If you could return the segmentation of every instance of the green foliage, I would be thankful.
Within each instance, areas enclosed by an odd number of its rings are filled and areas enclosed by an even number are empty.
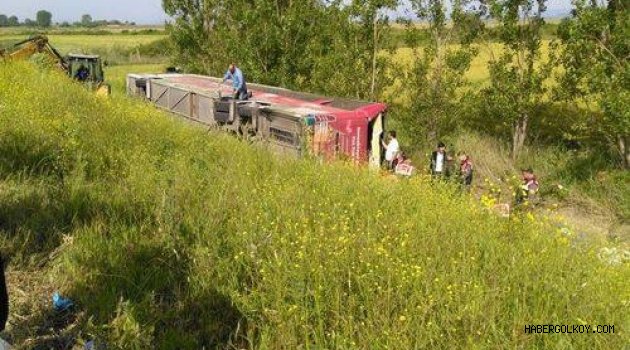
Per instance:
[[[424,136],[420,141],[431,144],[444,135],[455,130],[461,117],[461,103],[462,97],[461,88],[468,84],[464,76],[478,50],[471,45],[483,27],[479,12],[464,10],[468,2],[454,1],[447,5],[441,1],[411,1],[413,8],[419,18],[427,21],[429,27],[421,30],[411,23],[407,23],[407,42],[413,49],[413,62],[410,71],[405,75],[401,92],[412,98],[399,107],[405,111],[401,113],[407,135]],[[448,7],[453,8],[452,25],[448,25],[446,15]],[[423,50],[418,45],[422,41],[426,42]],[[426,40],[425,33],[430,33]],[[405,71],[401,66],[400,71]]]
[[[349,164],[324,165],[280,158],[230,137],[185,124],[141,102],[115,97],[104,101],[60,74],[43,72],[24,64],[0,64],[0,211],[2,247],[12,257],[23,255],[22,263],[12,259],[9,269],[29,269],[29,259],[43,256],[51,259],[45,267],[47,290],[58,289],[76,301],[78,309],[90,316],[77,329],[117,348],[380,348],[467,347],[550,348],[559,347],[620,348],[628,342],[627,334],[523,336],[525,324],[614,324],[624,330],[627,324],[629,265],[609,266],[597,258],[597,247],[567,237],[543,219],[505,220],[490,213],[469,197],[419,177],[408,181],[391,181]],[[18,317],[11,319],[13,339],[19,344],[28,338],[17,331],[30,328]],[[28,294],[27,310],[41,294]],[[40,86],[47,86],[48,94],[40,93]]]
[[[163,5],[166,13],[174,17],[174,23],[167,28],[176,46],[176,61],[182,63],[188,71],[221,76],[230,62],[235,62],[242,68],[248,80],[301,90],[324,91],[332,95],[349,96],[368,99],[378,95],[379,83],[388,60],[377,56],[379,52],[386,45],[388,21],[381,11],[395,5],[397,1],[353,1],[347,6],[341,1],[326,2],[318,0],[300,1],[258,1],[254,7],[248,1],[216,1],[164,0]]]
[[[559,86],[556,92],[560,98],[567,99],[577,98],[583,102],[594,102],[602,112],[600,116],[591,126],[600,130],[606,137],[608,145],[616,149],[621,162],[626,168],[630,168],[630,59],[630,45],[627,40],[630,35],[630,20],[626,1],[608,1],[608,8],[592,6],[585,1],[577,1],[573,17],[565,20],[559,30],[560,41],[562,45],[558,47],[560,53],[557,57],[557,63],[564,67],[559,79]]]
[[[485,101],[484,112],[496,122],[510,125],[512,129],[512,153],[515,160],[526,141],[534,111],[543,99],[546,93],[544,82],[551,74],[551,65],[545,64],[541,57],[541,51],[542,29],[545,21],[542,16],[546,9],[546,0],[530,0],[522,1],[500,0],[490,0],[488,4],[490,17],[498,21],[498,35],[505,48],[499,57],[489,62],[490,76],[490,86],[481,93],[481,98]]]
[[[630,198],[630,174],[622,170],[613,170],[610,156],[593,147],[583,147],[577,150],[569,150],[561,145],[549,142],[533,147],[525,147],[519,158],[518,163],[514,163],[509,156],[510,151],[500,140],[494,137],[464,130],[452,138],[452,148],[472,154],[475,167],[475,185],[480,192],[488,192],[488,185],[483,179],[488,179],[503,190],[504,195],[499,201],[510,204],[513,181],[519,182],[521,168],[530,167],[534,170],[541,184],[541,195],[548,204],[554,203],[562,209],[575,210],[575,215],[584,217],[584,227],[579,228],[589,231],[589,235],[613,232],[615,224],[627,222],[630,217],[630,207],[626,198]],[[550,117],[557,117],[559,111],[550,111]],[[606,222],[602,221],[601,217],[605,218]]]
[[[88,27],[92,25],[92,20],[93,22],[91,15],[87,14],[85,14],[81,16],[81,22],[80,22],[82,26]]]
[[[9,25],[9,20],[7,16],[3,14],[0,14],[0,27],[5,27]]]
[[[36,17],[37,26],[43,28],[50,27],[52,23],[52,15],[49,11],[41,10],[37,12]]]
[[[10,16],[8,19],[8,26],[17,26],[19,25],[19,21],[17,17],[15,16]]]
[[[606,205],[612,210],[622,224],[627,224],[630,220],[630,201],[627,199],[630,198],[630,172],[623,170],[604,171],[595,176],[587,180],[581,187],[585,194]],[[587,163],[582,165],[586,168],[589,168]]]

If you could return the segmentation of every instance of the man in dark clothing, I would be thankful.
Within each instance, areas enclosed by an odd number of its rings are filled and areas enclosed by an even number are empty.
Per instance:
[[[0,267],[1,271],[0,278],[0,331],[4,331],[8,317],[9,311],[9,302],[6,284],[4,270],[5,272],[4,260],[0,255]]]
[[[446,153],[446,148],[444,142],[439,142],[436,150],[432,153],[431,158],[430,167],[431,173],[434,178],[439,177],[448,176],[448,166],[447,162],[452,161],[452,157],[448,156]]]
[[[89,71],[85,66],[81,66],[78,70],[75,76],[75,78],[79,81],[83,82],[88,80],[89,76]]]

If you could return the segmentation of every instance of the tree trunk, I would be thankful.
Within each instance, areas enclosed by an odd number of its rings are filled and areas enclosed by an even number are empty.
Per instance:
[[[630,137],[623,135],[619,135],[618,138],[618,148],[622,161],[623,166],[626,170],[630,170],[630,148],[628,144],[630,140]]]
[[[427,128],[426,137],[428,144],[432,147],[433,147],[437,144],[438,140],[438,136],[435,117],[434,115],[429,118]]]
[[[377,63],[378,45],[378,31],[377,33],[378,25],[378,16],[375,14],[373,24],[373,37],[372,70],[372,78],[371,85],[370,98],[372,101],[376,100],[375,96],[376,78]]]
[[[527,134],[528,120],[529,116],[525,112],[514,124],[513,144],[512,151],[512,155],[513,161],[516,161],[524,145]]]
[[[443,39],[436,28],[434,36],[436,53],[435,66],[432,75],[433,107],[431,110],[431,116],[429,117],[428,124],[427,137],[429,144],[434,145],[438,142],[439,136],[439,127],[443,117],[443,108],[444,102],[442,98],[442,80],[444,56],[445,52],[444,51]]]

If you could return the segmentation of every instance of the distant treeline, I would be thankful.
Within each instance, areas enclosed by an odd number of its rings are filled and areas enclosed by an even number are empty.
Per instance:
[[[53,35],[90,35],[94,36],[115,35],[164,35],[166,34],[165,30],[158,28],[145,28],[143,29],[139,28],[118,30],[114,30],[98,28],[83,28],[79,27],[75,28],[55,27],[51,27],[45,31],[46,34]],[[22,35],[26,36],[40,34],[43,32],[36,27],[25,27],[11,32],[12,35]]]
[[[53,14],[45,10],[41,10],[36,13],[35,21],[27,17],[21,21],[16,15],[10,15],[0,14],[0,27],[17,27],[21,26],[30,27],[49,27],[53,25],[52,17],[53,19]],[[136,26],[135,22],[116,20],[93,20],[92,16],[88,14],[85,14],[81,16],[80,20],[72,23],[67,21],[57,22],[56,25],[60,27],[97,27],[110,25],[131,26]]]

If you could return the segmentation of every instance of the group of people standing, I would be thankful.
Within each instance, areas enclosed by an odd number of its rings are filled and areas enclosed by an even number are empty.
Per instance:
[[[474,165],[471,157],[465,152],[459,152],[456,159],[458,163],[456,171],[452,163],[456,160],[447,152],[446,146],[443,142],[439,142],[435,150],[431,153],[430,158],[429,172],[434,179],[448,179],[453,175],[454,169],[458,181],[463,188],[469,191],[471,187],[473,179]],[[388,136],[388,142],[383,141],[382,144],[385,149],[385,160],[387,169],[395,173],[399,173],[398,168],[401,164],[409,166],[410,161],[401,150],[397,137],[396,131],[389,131]],[[516,200],[517,204],[522,202],[527,198],[532,198],[538,192],[539,184],[536,176],[531,168],[522,170],[522,182],[521,191],[518,191]]]
[[[453,157],[447,154],[445,144],[442,142],[438,142],[436,149],[432,153],[430,159],[430,169],[431,175],[435,178],[447,178],[451,176],[452,168],[451,162],[454,161]],[[470,156],[464,152],[459,152],[457,156],[457,160],[459,163],[457,174],[461,184],[467,188],[471,187],[473,176],[473,168],[474,168],[472,160]]]
[[[429,170],[433,178],[438,179],[450,178],[452,171],[452,167],[453,157],[447,154],[446,147],[443,142],[439,142],[436,148],[432,153],[430,157],[430,165]],[[397,172],[397,168],[401,165],[409,165],[410,161],[401,150],[397,137],[396,131],[389,131],[387,142],[383,141],[382,144],[385,149],[385,165],[389,171]],[[457,172],[460,182],[466,189],[471,187],[473,176],[473,163],[471,157],[464,152],[460,152],[457,156],[459,163],[459,168]]]

